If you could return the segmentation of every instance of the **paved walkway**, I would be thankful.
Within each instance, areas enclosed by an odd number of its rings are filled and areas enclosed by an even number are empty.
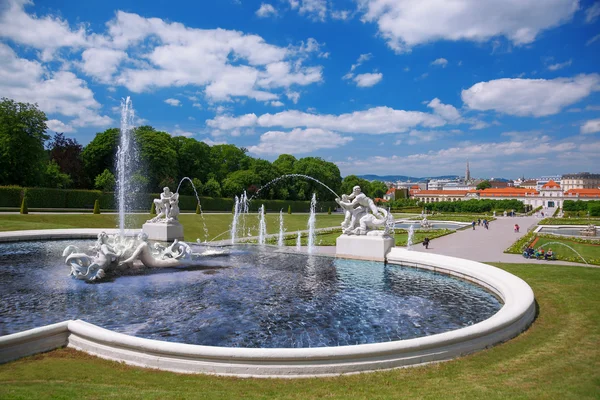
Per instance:
[[[549,261],[524,258],[520,255],[503,253],[504,251],[536,225],[539,219],[532,216],[526,217],[499,217],[489,224],[489,229],[485,230],[484,225],[476,226],[474,230],[470,228],[458,231],[453,234],[431,240],[428,250],[420,244],[414,245],[411,250],[422,252],[430,252],[482,262],[525,263],[549,263],[565,265],[574,265],[581,266],[586,264],[563,261]],[[514,224],[520,225],[520,233],[514,233]]]

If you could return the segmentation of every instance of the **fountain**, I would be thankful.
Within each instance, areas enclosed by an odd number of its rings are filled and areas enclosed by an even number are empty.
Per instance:
[[[595,225],[591,224],[588,225],[588,226],[583,229],[580,230],[580,234],[583,236],[596,236],[597,232],[597,228]]]
[[[414,233],[414,229],[413,225],[411,225],[408,230],[407,244],[406,246],[407,250],[411,250],[411,248],[413,244]]]
[[[296,251],[300,251],[301,249],[301,232],[299,231],[297,232],[296,245]]]
[[[557,244],[568,248],[571,250],[580,257],[583,262],[587,265],[589,265],[583,256],[578,252],[570,246],[561,242],[548,242],[538,246],[541,248],[542,248],[546,246],[553,245]]]
[[[432,224],[428,221],[427,217],[424,217],[420,222],[420,224],[421,228],[425,229],[429,229],[433,228],[433,224]]]
[[[133,206],[127,195],[135,192],[132,181],[132,175],[137,163],[137,153],[134,138],[132,134],[134,128],[133,124],[134,114],[131,98],[128,96],[121,104],[121,123],[119,139],[119,144],[117,148],[116,161],[117,180],[116,183],[116,198],[118,207],[119,223],[119,231],[122,238],[125,234],[126,214],[131,211]]]
[[[283,210],[280,210],[279,217],[279,228],[278,243],[278,247],[280,247],[280,248],[284,246],[284,225],[283,214]]]
[[[316,198],[316,194],[313,193],[310,206],[310,214],[308,222],[308,253],[311,254],[315,251],[315,245],[316,233],[315,229],[316,217],[316,205],[317,203]]]
[[[265,244],[265,239],[267,232],[265,218],[265,207],[263,203],[259,209],[259,237],[258,242],[261,246]]]

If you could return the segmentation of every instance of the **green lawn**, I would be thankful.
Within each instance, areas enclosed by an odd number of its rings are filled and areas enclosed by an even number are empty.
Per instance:
[[[0,231],[70,228],[113,228],[118,227],[117,216],[113,214],[29,214],[25,215],[15,214],[0,214]],[[232,214],[225,214],[205,214],[203,223],[202,216],[195,214],[180,214],[179,219],[184,226],[185,241],[194,241],[199,238],[205,240],[204,228],[205,224],[208,231],[208,241],[218,236],[218,239],[225,239],[229,236],[228,232],[232,221]],[[284,228],[289,232],[307,229],[309,214],[284,214]],[[343,220],[343,214],[330,214],[317,214],[316,223],[316,228],[339,226]],[[257,235],[258,219],[257,214],[250,214],[241,218],[239,224],[250,228],[250,235]],[[279,214],[272,213],[265,216],[268,233],[277,233],[279,229]],[[132,219],[132,225],[141,228],[142,224],[152,216],[135,214],[128,217]]]
[[[545,218],[538,222],[538,225],[586,225],[593,224],[600,227],[600,218],[590,218],[592,219],[584,218]]]
[[[347,376],[313,379],[243,379],[196,375],[185,375],[136,368],[94,357],[68,349],[62,349],[0,365],[0,399],[68,398],[187,399],[205,398],[218,399],[350,399],[504,399],[597,399],[600,394],[600,293],[600,269],[562,266],[554,264],[498,265],[528,282],[533,288],[539,308],[539,315],[531,327],[518,337],[500,345],[453,361],[411,368]]]
[[[580,257],[574,252],[578,252],[588,263],[600,264],[600,240],[597,244],[579,243],[576,241],[558,237],[538,237],[538,238],[533,247],[537,249],[538,247],[542,246],[546,252],[550,247],[558,259],[577,262],[582,262]],[[569,247],[575,250],[576,251],[571,250]]]
[[[415,230],[413,240],[413,244],[420,244],[426,236],[432,239],[454,233],[454,230],[446,229],[439,229],[437,230]],[[333,232],[317,233],[315,243],[319,246],[336,246],[336,239],[341,235],[341,230],[337,230]],[[408,237],[408,233],[404,230],[397,230],[394,237],[396,246],[406,246]],[[287,246],[295,246],[297,239],[293,235],[284,240],[284,244]],[[303,235],[301,239],[301,244],[306,247],[308,240],[307,235]],[[272,244],[277,244],[277,238],[268,238],[267,243]]]

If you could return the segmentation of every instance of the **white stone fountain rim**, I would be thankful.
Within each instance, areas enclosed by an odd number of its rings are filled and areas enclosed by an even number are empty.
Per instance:
[[[521,279],[498,268],[473,261],[427,253],[409,251],[402,248],[393,248],[388,254],[388,263],[427,269],[469,280],[492,291],[504,302],[504,306],[493,316],[479,323],[456,330],[419,338],[380,343],[333,347],[305,348],[231,348],[174,343],[136,337],[114,332],[77,319],[0,337],[0,363],[66,345],[101,357],[138,366],[185,373],[201,373],[247,377],[299,377],[326,376],[380,370],[446,360],[474,352],[511,339],[527,328],[535,318],[535,301],[533,292],[527,283]],[[44,237],[32,238],[28,233],[23,240],[36,240]],[[94,233],[87,229],[90,238]]]

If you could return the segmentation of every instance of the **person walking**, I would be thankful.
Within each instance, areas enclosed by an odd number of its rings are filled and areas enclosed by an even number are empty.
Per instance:
[[[475,227],[476,223],[474,219],[472,222],[472,229],[475,230]]]
[[[425,237],[423,243],[423,247],[424,245],[427,250],[429,245],[430,239],[428,237]]]

